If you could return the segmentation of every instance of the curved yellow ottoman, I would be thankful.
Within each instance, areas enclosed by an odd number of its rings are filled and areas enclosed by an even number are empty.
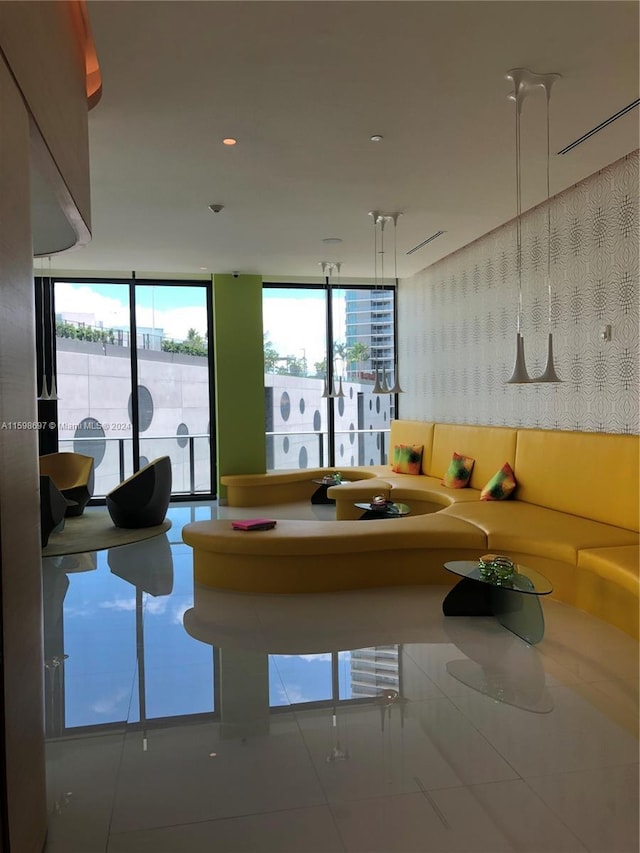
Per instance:
[[[452,576],[444,570],[443,563],[448,560],[476,559],[486,551],[486,534],[473,525],[458,519],[435,515],[388,520],[328,522],[281,520],[273,530],[248,532],[233,530],[229,520],[200,521],[185,525],[182,533],[184,542],[194,549],[194,574],[196,582],[218,588],[238,591],[280,593],[323,592],[389,586],[435,583],[452,586]]]

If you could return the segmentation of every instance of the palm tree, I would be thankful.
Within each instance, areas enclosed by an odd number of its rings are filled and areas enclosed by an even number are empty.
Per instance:
[[[358,366],[356,372],[356,377],[360,379],[360,364],[369,360],[370,356],[369,348],[365,343],[358,341],[349,347],[347,353],[347,358],[350,363],[356,363]]]

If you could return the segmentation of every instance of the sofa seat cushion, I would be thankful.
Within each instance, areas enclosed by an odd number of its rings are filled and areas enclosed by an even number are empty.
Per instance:
[[[443,510],[441,514],[447,514],[477,525],[487,534],[490,551],[500,553],[530,553],[576,566],[580,549],[634,545],[638,544],[638,536],[631,531],[518,501],[492,502],[479,502],[473,503],[457,503]]]
[[[600,577],[608,579],[638,596],[640,589],[640,549],[638,545],[623,546],[588,549],[578,551],[578,569],[590,571]]]
[[[462,489],[452,489],[444,486],[438,478],[426,476],[415,477],[406,475],[391,474],[386,478],[391,487],[391,497],[397,501],[404,501],[410,504],[412,500],[417,501],[428,501],[445,507],[458,502],[478,502],[480,494],[478,490],[469,487]]]
[[[377,477],[371,479],[350,481],[349,475],[346,473],[347,482],[334,486],[328,486],[327,495],[333,500],[364,501],[377,494],[384,494],[387,499],[390,495],[391,485],[387,478]],[[410,479],[416,479],[410,475],[406,475]]]
[[[339,554],[366,552],[395,551],[407,549],[438,549],[452,547],[478,549],[479,555],[486,546],[486,535],[477,527],[460,519],[433,514],[392,520],[348,521],[337,523],[330,521],[278,520],[276,528],[266,531],[244,532],[233,530],[229,520],[194,521],[183,528],[183,540],[195,549],[220,553],[230,553],[290,555]]]

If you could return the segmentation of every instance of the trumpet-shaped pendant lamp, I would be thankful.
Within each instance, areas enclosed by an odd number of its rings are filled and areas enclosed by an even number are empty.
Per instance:
[[[374,290],[378,290],[378,283],[384,284],[384,257],[385,253],[384,242],[384,230],[387,223],[392,222],[394,229],[393,242],[394,264],[394,275],[396,286],[398,281],[397,274],[397,222],[401,212],[387,214],[376,211],[370,211],[369,215],[373,218],[374,230]],[[389,386],[386,369],[384,363],[381,370],[379,366],[374,368],[375,382],[372,390],[372,394],[395,394],[403,392],[398,379],[399,375],[397,353],[394,363],[394,381],[393,386]],[[380,278],[378,278],[378,268],[380,268]],[[380,235],[378,248],[378,231]]]
[[[546,123],[547,145],[546,175],[547,185],[547,281],[548,303],[548,333],[547,362],[544,372],[537,378],[533,381],[547,383],[557,383],[562,381],[556,372],[554,362],[552,324],[552,287],[551,264],[551,242],[550,179],[550,108],[551,88],[553,84],[560,76],[559,74],[552,73],[541,76],[540,85],[544,89],[546,97]]]
[[[53,291],[51,275],[51,259],[49,256],[49,272],[46,285],[49,296],[49,309],[50,323],[45,324],[47,302],[45,298],[45,280],[41,269],[40,288],[41,295],[42,361],[42,376],[40,393],[37,398],[38,401],[58,401],[58,397],[54,370],[55,340],[55,316],[53,312]],[[47,383],[47,359],[44,352],[48,352],[51,371],[51,384]],[[50,324],[50,335],[48,341],[46,331]]]
[[[383,393],[381,384],[380,379],[380,372],[378,368],[375,368],[375,379],[374,386],[372,390],[372,394],[379,394]]]
[[[516,346],[516,358],[513,373],[507,381],[508,384],[523,384],[531,382],[526,366],[524,339],[521,331],[523,310],[522,299],[522,248],[521,201],[521,147],[520,132],[522,103],[526,92],[524,69],[513,69],[507,75],[507,79],[512,80],[514,88],[512,98],[515,104],[515,157],[516,179],[516,260],[518,280],[518,296]]]

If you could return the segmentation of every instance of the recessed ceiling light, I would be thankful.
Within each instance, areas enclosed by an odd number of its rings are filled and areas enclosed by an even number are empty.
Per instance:
[[[370,137],[370,141],[375,142],[379,142],[383,140],[383,136],[378,134],[375,134]]]
[[[222,139],[223,143],[223,144],[228,146],[232,146],[237,144],[237,140],[234,138],[230,137]]]
[[[205,266],[201,266],[198,268],[202,271],[206,271],[208,268]]]
[[[323,244],[328,245],[336,245],[342,243],[342,238],[336,237],[328,237],[322,239]]]

